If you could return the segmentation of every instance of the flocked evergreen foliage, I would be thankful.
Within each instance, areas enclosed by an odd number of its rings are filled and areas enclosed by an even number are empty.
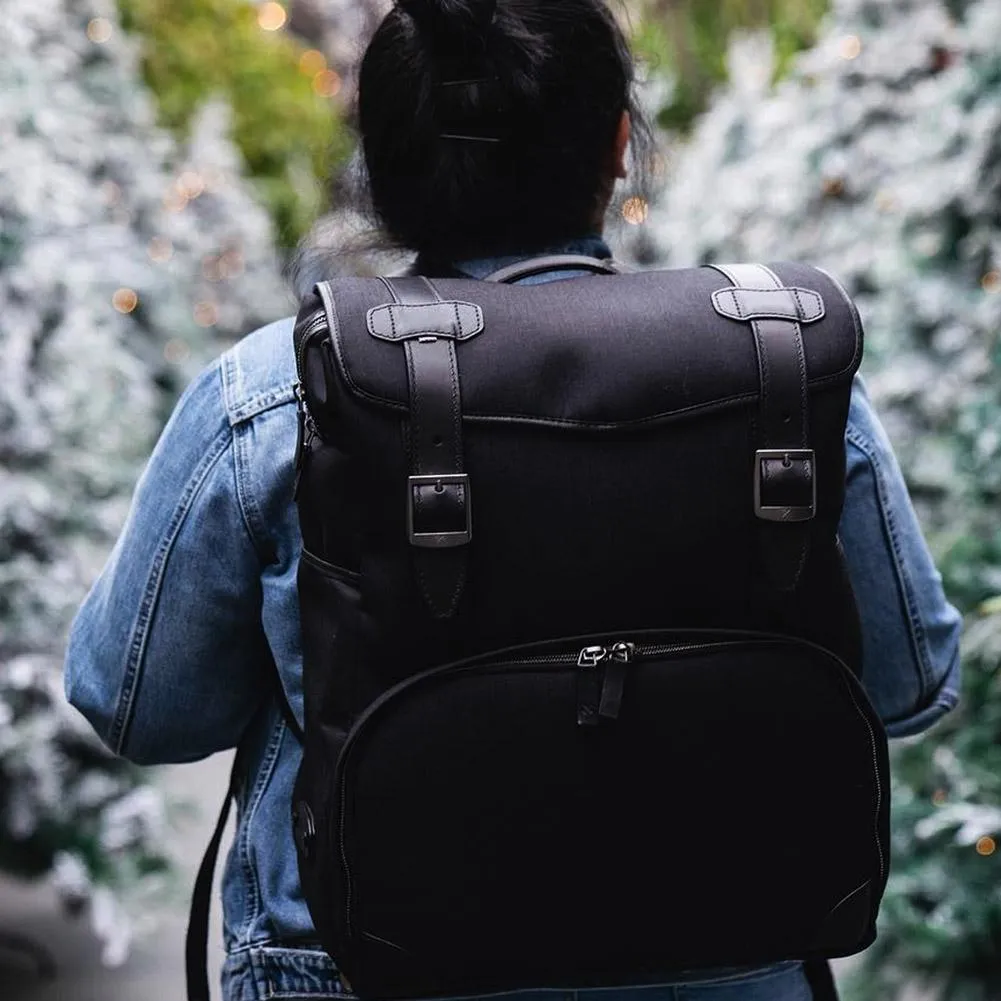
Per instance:
[[[87,907],[110,962],[123,958],[129,926],[115,900],[120,891],[140,892],[139,875],[163,868],[164,803],[136,772],[106,752],[85,722],[66,705],[62,692],[62,655],[67,625],[123,523],[131,491],[176,392],[213,353],[250,329],[292,311],[275,259],[272,225],[239,176],[240,157],[227,138],[228,114],[222,105],[207,107],[195,121],[190,143],[183,149],[155,125],[155,110],[142,85],[134,44],[120,30],[111,0],[0,0],[5,52],[0,63],[0,676],[0,868],[27,877],[52,872],[68,903]]]
[[[729,40],[735,33],[756,30],[766,30],[772,39],[776,56],[772,71],[777,78],[785,74],[796,54],[814,42],[818,23],[829,6],[829,0],[640,0],[635,6],[634,50],[651,71],[667,77],[671,85],[655,110],[659,124],[670,129],[688,129],[698,113],[704,110],[712,92],[728,78],[727,52]]]
[[[260,196],[273,216],[280,245],[293,247],[325,205],[324,192],[333,171],[349,152],[350,140],[330,99],[340,84],[336,73],[317,63],[315,52],[303,60],[305,47],[283,30],[263,30],[259,22],[260,10],[247,0],[118,0],[124,26],[140,39],[144,76],[156,96],[161,120],[183,137],[196,114],[209,98],[222,98],[233,108],[233,136]],[[281,22],[283,8],[272,2],[262,18],[270,28]]]
[[[804,259],[839,274],[860,305],[868,334],[863,372],[892,438],[951,597],[967,615],[962,708],[926,736],[895,748],[893,866],[877,941],[851,988],[857,998],[893,1000],[906,982],[922,981],[934,996],[955,1001],[995,1001],[1001,994],[1001,515],[1001,6],[994,0],[836,0],[815,48],[795,61],[790,76],[773,89],[759,49],[737,48],[735,80],[699,122],[688,147],[668,150],[668,192],[628,241],[638,259],[682,265],[714,261]]]

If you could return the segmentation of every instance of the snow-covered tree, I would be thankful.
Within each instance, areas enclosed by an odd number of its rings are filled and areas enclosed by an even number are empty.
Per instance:
[[[0,64],[0,664],[0,867],[28,876],[53,872],[69,903],[88,906],[110,962],[123,957],[128,927],[111,896],[164,863],[163,803],[132,769],[109,755],[62,696],[62,654],[68,623],[123,522],[133,485],[177,391],[206,359],[238,336],[293,309],[275,257],[271,222],[243,185],[240,160],[227,139],[228,113],[222,104],[205,107],[183,149],[155,124],[154,107],[141,82],[135,44],[121,32],[114,7],[103,0],[0,0],[5,52]]]

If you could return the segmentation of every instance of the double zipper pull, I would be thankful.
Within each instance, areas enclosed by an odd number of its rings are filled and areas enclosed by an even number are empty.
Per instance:
[[[596,726],[603,719],[617,719],[620,712],[627,670],[634,659],[636,651],[634,643],[618,642],[609,647],[599,645],[583,648],[580,652],[577,663],[581,670],[578,675],[578,725]],[[598,667],[604,667],[599,684]]]

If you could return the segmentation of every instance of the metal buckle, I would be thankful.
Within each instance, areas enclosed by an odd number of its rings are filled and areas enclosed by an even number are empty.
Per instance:
[[[816,516],[817,489],[816,484],[815,450],[810,449],[758,449],[755,454],[754,479],[754,505],[755,515],[762,520],[778,522],[801,522],[811,520]],[[762,463],[766,460],[779,460],[785,462],[808,462],[810,466],[810,476],[811,498],[809,505],[788,506],[780,505],[765,505],[762,500]]]
[[[408,477],[407,518],[408,537],[411,545],[423,548],[453,548],[470,543],[472,530],[471,519],[470,487],[468,474],[452,474],[413,475]],[[414,498],[415,488],[422,486],[439,486],[450,485],[461,485],[464,489],[465,529],[460,531],[440,532],[416,532],[414,524]]]

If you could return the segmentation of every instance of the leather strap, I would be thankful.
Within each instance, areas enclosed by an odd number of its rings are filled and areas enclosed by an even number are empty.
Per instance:
[[[805,975],[810,987],[813,1001],[839,1001],[839,997],[836,984],[830,964],[826,960],[817,959],[805,962]]]
[[[471,537],[471,500],[468,477],[463,472],[461,397],[453,327],[449,323],[422,334],[415,331],[404,342],[408,375],[410,475],[408,483],[408,526],[418,585],[434,617],[448,618],[454,615],[464,587],[467,569],[467,545]],[[421,306],[443,302],[431,282],[424,277],[382,278],[397,305]]]
[[[207,847],[197,874],[193,891],[185,944],[186,990],[187,1001],[210,1001],[210,990],[208,980],[208,943],[213,879],[222,838],[235,794],[236,766],[235,761],[230,781],[213,834]]]
[[[577,270],[584,270],[599,274],[619,274],[627,270],[624,266],[611,259],[600,259],[584,255],[567,254],[544,256],[516,263],[500,269],[487,276],[484,280],[500,283],[512,283],[527,277],[554,271]]]
[[[815,461],[809,447],[807,372],[800,324],[792,318],[747,318],[754,335],[760,377],[759,448],[754,457],[755,513],[758,518],[762,558],[772,583],[782,592],[796,588],[806,562],[810,538],[808,524],[815,512],[816,484]],[[778,290],[784,287],[779,278],[764,265],[744,264],[740,265],[711,265],[739,289]]]

